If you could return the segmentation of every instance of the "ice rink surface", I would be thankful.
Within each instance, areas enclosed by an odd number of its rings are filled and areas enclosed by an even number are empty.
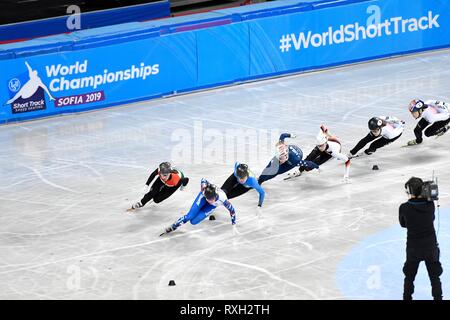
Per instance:
[[[274,79],[76,115],[65,116],[0,127],[0,287],[0,299],[379,299],[401,299],[401,288],[393,287],[389,277],[394,274],[401,286],[406,232],[398,226],[398,205],[407,199],[402,185],[412,174],[429,179],[434,169],[439,179],[442,208],[450,207],[449,135],[426,139],[422,145],[410,148],[399,147],[413,137],[414,120],[407,111],[408,102],[413,98],[450,100],[450,49],[435,52]],[[220,186],[231,173],[235,161],[246,162],[258,176],[274,153],[274,145],[280,132],[296,133],[298,137],[287,142],[300,146],[306,155],[313,148],[319,127],[323,122],[343,143],[343,151],[347,153],[367,132],[367,119],[379,115],[393,115],[406,121],[406,129],[400,140],[368,157],[352,160],[350,183],[343,183],[344,165],[334,159],[322,166],[321,172],[314,171],[298,178],[286,181],[279,177],[265,183],[266,196],[261,219],[256,216],[258,196],[255,190],[231,201],[237,210],[237,234],[233,232],[228,213],[223,207],[216,210],[217,221],[204,220],[199,226],[185,225],[170,235],[159,237],[162,230],[187,211],[199,190],[201,177],[206,178]],[[161,162],[169,160],[191,179],[187,188],[158,205],[150,204],[131,215],[124,210],[142,197],[142,190],[150,172]],[[439,238],[443,261],[449,261],[448,215],[442,211]],[[423,298],[430,298],[430,290],[423,264],[419,272],[423,280]],[[352,258],[351,252],[370,241],[363,254]],[[444,298],[449,280],[444,262]],[[354,262],[370,256],[369,266]],[[355,282],[362,284],[359,289],[345,290]],[[380,171],[372,171],[373,164],[379,165]],[[168,286],[169,280],[175,280],[176,286]],[[391,242],[398,243],[393,251]]]

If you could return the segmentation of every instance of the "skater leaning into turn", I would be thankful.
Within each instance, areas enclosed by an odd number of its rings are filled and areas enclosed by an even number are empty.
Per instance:
[[[164,162],[159,165],[159,167],[152,172],[145,185],[145,195],[141,200],[132,205],[132,207],[127,211],[131,211],[142,207],[151,201],[158,203],[162,202],[169,197],[178,189],[182,190],[189,183],[189,178],[184,176],[183,172],[179,169],[173,168],[169,162]],[[157,175],[158,177],[150,188],[150,184]]]
[[[258,182],[253,173],[248,167],[248,165],[237,162],[235,164],[234,171],[224,183],[221,188],[225,193],[229,199],[237,197],[245,193],[253,188],[259,193],[259,197],[258,206],[261,207],[263,203],[265,195],[265,192]]]
[[[234,208],[227,198],[226,193],[204,179],[201,180],[201,190],[194,201],[188,213],[180,218],[174,223],[164,230],[166,231],[160,235],[163,235],[169,233],[175,230],[183,224],[189,222],[194,225],[198,224],[202,221],[215,210],[217,206],[222,205],[229,211],[232,225],[236,225],[236,217]]]
[[[370,155],[378,149],[383,147],[393,142],[399,138],[403,134],[404,126],[405,122],[394,117],[378,116],[380,117],[374,117],[369,120],[368,125],[370,132],[364,138],[360,140],[357,144],[350,152],[349,158],[356,156],[359,151],[370,142],[372,142],[368,148],[363,152],[367,155]]]
[[[414,130],[414,132],[416,139],[409,141],[407,145],[410,146],[419,144],[423,142],[422,132],[425,128],[425,136],[429,137],[434,136],[438,137],[443,135],[449,130],[450,114],[450,106],[446,103],[441,101],[431,100],[424,101],[415,99],[409,103],[409,111],[416,120],[420,118],[420,120]]]
[[[276,144],[277,152],[276,156],[274,156],[267,166],[260,175],[257,182],[261,185],[262,183],[275,177],[278,175],[285,173],[298,166],[302,166],[308,168],[310,170],[319,168],[313,161],[302,160],[303,154],[302,150],[298,146],[294,145],[288,145],[284,142],[286,138],[295,138],[295,135],[284,133],[280,135],[278,143]]]
[[[329,134],[328,128],[323,125],[320,128],[319,134],[317,135],[316,140],[317,145],[306,158],[305,160],[312,161],[319,166],[323,164],[332,158],[334,158],[343,161],[345,164],[345,170],[344,179],[346,182],[349,178],[350,159],[346,155],[341,152],[341,143],[336,137]],[[301,166],[299,172],[300,175],[305,171],[310,171],[310,169],[306,167]]]

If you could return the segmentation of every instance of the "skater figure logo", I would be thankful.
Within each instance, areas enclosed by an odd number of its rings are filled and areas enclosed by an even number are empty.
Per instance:
[[[46,109],[46,105],[45,94],[47,94],[50,100],[55,100],[48,89],[39,76],[37,70],[35,70],[26,62],[24,62],[29,72],[16,76],[8,81],[8,88],[10,99],[4,104],[11,105],[12,111],[13,114]]]

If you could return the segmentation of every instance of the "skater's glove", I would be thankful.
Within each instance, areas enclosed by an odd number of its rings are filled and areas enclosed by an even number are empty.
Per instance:
[[[206,187],[208,183],[206,179],[202,178],[201,181],[201,192],[203,192]]]
[[[295,134],[290,134],[290,138],[295,138],[298,136]]]
[[[350,182],[349,176],[348,175],[344,175],[343,180],[343,182],[348,183]]]
[[[445,102],[441,101],[436,101],[436,106],[437,106],[441,108],[445,108]]]
[[[233,212],[233,214],[230,214],[231,218],[231,222],[233,226],[234,225],[236,224],[236,216]]]
[[[145,185],[143,190],[144,194],[147,194],[149,191],[150,190],[150,186],[149,185]]]

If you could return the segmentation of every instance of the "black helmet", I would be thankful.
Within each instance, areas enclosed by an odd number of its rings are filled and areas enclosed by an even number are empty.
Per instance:
[[[217,194],[216,186],[213,184],[209,184],[205,187],[204,191],[204,195],[207,200],[212,200],[216,198]]]
[[[170,163],[168,162],[164,162],[159,165],[159,173],[163,175],[167,175],[171,173],[172,169],[172,167]]]
[[[236,169],[236,174],[239,179],[244,179],[248,177],[249,176],[249,172],[248,167],[246,164],[239,164]]]
[[[368,125],[369,129],[372,130],[380,129],[383,125],[383,120],[379,118],[375,117],[374,117],[369,120]]]

